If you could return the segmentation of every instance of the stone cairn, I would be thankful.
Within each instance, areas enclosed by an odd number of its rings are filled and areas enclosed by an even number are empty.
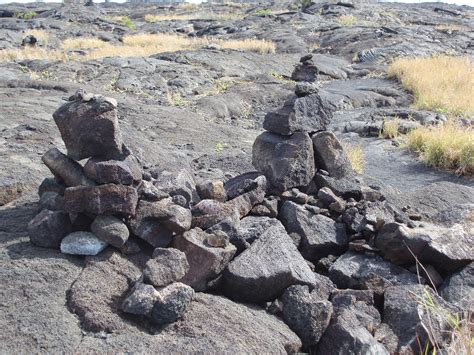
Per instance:
[[[450,229],[435,229],[443,243],[436,243],[430,224],[416,225],[421,216],[408,208],[401,210],[388,203],[379,189],[367,186],[353,170],[349,160],[336,136],[327,129],[332,117],[332,109],[324,99],[326,93],[312,82],[301,81],[296,84],[295,93],[277,110],[266,115],[263,125],[266,131],[257,137],[253,147],[253,163],[257,171],[236,176],[227,181],[207,180],[197,184],[190,169],[149,171],[123,142],[118,122],[116,100],[79,91],[53,114],[67,150],[67,156],[54,147],[41,158],[55,177],[45,179],[39,188],[40,212],[28,225],[31,242],[41,247],[56,248],[67,254],[96,255],[109,246],[124,254],[143,253],[150,256],[141,275],[123,299],[122,310],[160,325],[178,321],[190,307],[195,292],[209,291],[226,296],[236,301],[265,305],[269,312],[281,315],[290,328],[301,338],[305,350],[317,346],[330,352],[339,345],[334,342],[343,337],[360,348],[350,349],[356,352],[389,353],[373,335],[381,320],[379,310],[384,296],[387,310],[383,315],[388,328],[380,327],[378,339],[386,338],[391,352],[396,352],[403,344],[389,337],[393,335],[401,339],[415,330],[398,324],[398,317],[390,317],[389,311],[398,307],[398,299],[408,297],[426,279],[438,287],[443,280],[437,270],[447,275],[473,261],[467,248],[451,248],[443,233]],[[314,77],[316,68],[307,55],[295,69],[294,76],[300,78]],[[409,244],[419,260],[427,264],[420,277],[406,269],[415,262],[405,248]],[[420,324],[415,303],[411,304],[415,326]],[[439,303],[445,305],[440,297],[434,295]],[[84,165],[78,162],[88,158]]]

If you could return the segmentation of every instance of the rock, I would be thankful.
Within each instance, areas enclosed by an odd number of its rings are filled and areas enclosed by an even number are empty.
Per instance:
[[[234,244],[237,248],[238,253],[240,253],[247,248],[257,239],[269,228],[273,226],[283,227],[280,221],[274,218],[249,216],[242,219],[237,229],[236,233],[231,236],[230,242]]]
[[[256,178],[262,175],[261,173],[257,172],[249,172],[237,176],[228,180],[224,185],[228,199],[231,200],[237,197],[256,188],[257,186]]]
[[[440,295],[447,301],[455,305],[464,310],[474,311],[474,263],[470,263],[470,264],[453,274],[445,280],[440,289]]]
[[[98,238],[93,234],[88,232],[74,232],[67,235],[61,242],[61,252],[65,254],[82,255],[96,255],[106,248],[107,243],[103,241]]]
[[[158,294],[151,313],[152,321],[158,324],[165,324],[174,322],[181,318],[186,311],[194,297],[194,291],[190,286],[177,282],[156,291]]]
[[[264,216],[274,218],[276,218],[278,214],[278,204],[279,200],[272,196],[269,198],[265,198],[263,202],[260,204],[253,207],[251,211],[251,214],[257,216]]]
[[[57,248],[61,245],[61,240],[72,231],[72,226],[68,214],[57,211],[43,210],[32,219],[28,224],[28,234],[32,243],[38,246],[48,248]]]
[[[143,273],[143,279],[144,283],[150,284],[156,287],[162,287],[170,284],[183,278],[189,270],[189,265],[185,254],[177,249],[169,248],[156,248],[151,259],[147,263]]]
[[[199,228],[195,228],[174,238],[172,245],[175,248],[180,250],[185,253],[189,264],[189,272],[179,281],[192,287],[197,291],[201,291],[205,289],[208,281],[213,279],[222,272],[234,255],[236,251],[235,245],[229,244],[225,247],[212,247],[207,241],[210,235],[204,232]]]
[[[299,285],[295,285],[289,287],[284,293],[281,299],[283,304],[283,310],[282,314],[285,321],[290,327],[302,340],[303,346],[307,347],[316,345],[329,324],[331,317],[333,308],[331,302],[322,300],[310,291],[308,286]]]
[[[130,223],[129,226],[132,231],[134,235],[145,241],[155,248],[162,247],[168,247],[172,240],[175,234],[158,221],[150,220],[145,219],[138,224]]]
[[[224,273],[224,286],[225,294],[231,298],[239,301],[257,303],[271,301],[281,295],[284,289],[294,284],[313,284],[315,280],[313,273],[297,249],[292,240],[281,226],[272,226],[265,231],[252,245],[229,264]]]
[[[347,60],[340,57],[323,54],[312,54],[312,58],[297,64],[290,78],[295,81],[312,82],[319,80],[336,79],[347,79],[348,68],[350,64]]]
[[[312,137],[316,167],[321,168],[327,171],[331,177],[339,179],[347,176],[353,174],[351,163],[342,146],[336,136],[332,132],[325,131],[316,133]]]
[[[414,254],[422,264],[430,264],[439,269],[445,271],[452,271],[468,264],[474,260],[474,236],[469,229],[459,224],[455,224],[449,227],[438,226],[430,223],[424,223],[423,227],[419,227],[411,229],[399,223],[386,223],[376,237],[376,247],[381,250],[383,257],[395,263],[400,265],[414,262]]]
[[[348,251],[337,259],[335,263],[329,268],[329,278],[340,288],[365,289],[372,290],[378,294],[382,294],[386,287],[398,285],[403,285],[418,284],[419,281],[424,282],[424,279],[418,280],[417,276],[398,266],[390,263],[377,256],[366,255]]]
[[[312,288],[311,293],[318,297],[319,299],[324,300],[328,300],[330,296],[336,289],[336,287],[332,281],[326,276],[316,273],[314,273],[315,281],[314,285],[312,285]]]
[[[348,243],[348,238],[343,224],[334,222],[331,218],[318,214],[313,214],[302,206],[296,204],[290,201],[286,201],[281,208],[280,213],[280,219],[288,233],[298,233],[301,237],[300,250],[303,256],[307,259],[314,262],[330,254],[339,254],[343,252]]]
[[[332,117],[332,113],[324,104],[321,97],[317,94],[312,94],[302,97],[291,97],[282,108],[274,112],[267,113],[263,124],[263,128],[268,131],[276,134],[285,135],[291,135],[296,132],[302,132],[311,133],[326,129]]]
[[[136,157],[129,155],[123,160],[106,160],[98,158],[90,158],[84,167],[84,171],[87,177],[100,184],[114,183],[115,184],[131,185],[134,183],[139,183],[142,177],[141,168]]]
[[[416,265],[412,265],[409,269],[410,272],[421,275],[426,281],[428,285],[429,285],[437,289],[442,283],[443,282],[443,278],[442,277],[432,265],[427,264],[423,265],[415,264]]]
[[[249,214],[253,207],[258,204],[263,202],[265,195],[266,191],[267,183],[265,176],[259,176],[254,180],[256,183],[256,187],[252,190],[236,197],[225,203],[234,207],[238,211],[240,218],[242,218]]]
[[[385,292],[383,319],[385,323],[389,326],[396,336],[398,341],[397,349],[388,349],[392,351],[410,350],[416,353],[424,351],[428,342],[432,339],[436,339],[436,341],[441,348],[450,341],[452,332],[450,328],[449,319],[456,318],[459,309],[449,304],[427,287],[419,285],[390,286]]]
[[[144,180],[142,180],[137,189],[138,191],[139,196],[140,200],[143,200],[153,202],[169,197],[169,194],[161,190],[154,186],[152,182]],[[177,195],[175,196],[179,196],[181,195]]]
[[[47,209],[53,211],[55,211],[62,210],[63,202],[63,196],[59,195],[58,193],[52,192],[44,192],[41,196],[39,201],[38,204],[38,210],[42,210]]]
[[[20,197],[25,188],[24,184],[20,182],[16,179],[12,177],[7,176],[0,179],[0,207]]]
[[[119,126],[116,107],[118,103],[113,99],[97,95],[90,96],[90,100],[85,99],[86,94],[78,92],[72,98],[72,100],[64,104],[53,113],[53,117],[68,151],[68,156],[75,160],[81,160],[93,156],[113,159],[121,155],[123,143]]]
[[[134,215],[138,199],[138,195],[136,190],[129,186],[109,184],[91,187],[87,186],[70,187],[66,189],[64,195],[64,209],[68,212],[80,212],[96,214],[105,214]]]
[[[62,196],[66,187],[65,185],[60,182],[55,178],[45,178],[41,183],[39,187],[38,188],[38,195],[41,197],[42,194],[48,192],[53,192],[58,194]]]
[[[128,239],[123,246],[119,249],[123,254],[128,255],[133,255],[138,254],[141,250],[140,246],[138,244],[135,240]]]
[[[360,200],[362,196],[362,187],[364,183],[362,178],[357,176],[347,176],[343,178],[335,178],[330,176],[324,175],[318,172],[314,177],[314,181],[316,185],[319,189],[323,187],[327,187],[333,191],[337,196],[341,197],[346,200],[352,198],[356,200]]]
[[[205,230],[215,225],[224,220],[229,219],[236,223],[240,218],[240,214],[235,205],[221,202],[213,200],[202,200],[192,208],[191,212],[192,214],[192,228],[197,227]]]
[[[197,185],[197,191],[201,199],[211,199],[216,200],[221,202],[225,202],[227,198],[226,190],[224,188],[224,183],[219,180],[214,181],[208,181],[201,184]]]
[[[299,132],[288,137],[284,137],[274,134],[268,132],[264,132],[256,138],[253,146],[252,157],[253,165],[265,175],[271,185],[279,191],[284,191],[293,187],[306,186],[310,183],[315,173],[313,148],[311,140],[308,134]]]
[[[297,82],[295,86],[295,92],[296,96],[300,97],[307,96],[313,94],[317,94],[319,91],[319,87],[317,84],[308,82]]]
[[[323,354],[368,354],[372,355],[389,354],[386,348],[381,344],[377,342],[369,331],[359,323],[355,314],[349,310],[345,310],[334,319],[331,322],[319,343],[317,349],[318,353]]]
[[[162,191],[167,193],[171,196],[178,195],[184,196],[189,204],[191,201],[195,202],[199,201],[199,199],[196,191],[196,187],[193,175],[189,168],[176,168],[170,167],[169,170],[162,170],[158,172],[151,172],[155,180],[154,184]]]
[[[45,153],[42,157],[43,162],[57,178],[64,182],[65,186],[71,187],[84,185],[87,186],[93,186],[95,185],[94,181],[88,179],[83,170],[82,166],[78,163],[62,153],[56,148],[52,148]]]
[[[91,232],[106,243],[118,248],[122,247],[128,239],[130,234],[128,229],[124,222],[117,217],[104,215],[100,215],[95,218],[91,226]]]
[[[124,312],[136,315],[151,317],[151,313],[154,305],[159,296],[159,292],[151,285],[148,285],[137,281],[133,287],[128,295],[123,302],[121,307]]]

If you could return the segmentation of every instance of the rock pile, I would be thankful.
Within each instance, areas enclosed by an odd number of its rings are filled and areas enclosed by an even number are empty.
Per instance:
[[[64,254],[95,255],[108,246],[120,250],[123,254],[142,253],[148,260],[140,276],[133,280],[129,292],[118,302],[122,310],[158,325],[174,322],[184,317],[197,292],[209,292],[226,296],[234,301],[258,304],[272,314],[279,315],[302,341],[303,349],[317,353],[376,353],[419,352],[435,335],[444,340],[450,325],[423,305],[423,297],[428,295],[445,311],[453,315],[473,306],[466,302],[474,287],[472,274],[473,248],[472,234],[465,215],[467,207],[441,213],[438,219],[442,225],[420,220],[422,216],[408,206],[400,208],[388,201],[377,186],[368,186],[354,170],[339,140],[327,128],[332,116],[332,108],[324,101],[325,93],[312,82],[297,82],[294,95],[278,110],[268,113],[264,122],[265,132],[258,136],[253,147],[253,164],[258,171],[240,175],[226,181],[209,179],[196,184],[191,170],[142,169],[142,163],[123,142],[118,124],[116,101],[80,91],[53,114],[67,149],[67,156],[54,148],[45,153],[43,160],[55,177],[44,180],[39,189],[41,212],[28,224],[31,242],[42,247],[59,248]],[[314,61],[306,55],[296,69],[300,73],[313,72]],[[425,330],[426,319],[437,319],[433,329]],[[444,300],[432,290],[439,289]],[[458,285],[464,282],[464,288],[459,290]],[[421,271],[417,260],[424,264]]]

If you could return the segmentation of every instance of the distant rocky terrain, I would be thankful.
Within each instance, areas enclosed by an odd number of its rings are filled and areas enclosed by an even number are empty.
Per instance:
[[[471,7],[440,4],[384,4],[337,2],[298,4],[205,4],[198,6],[173,6],[124,4],[68,5],[37,3],[0,6],[0,271],[2,286],[0,293],[0,353],[159,352],[190,352],[358,354],[419,353],[427,342],[438,349],[449,349],[453,328],[449,320],[457,314],[468,321],[474,307],[474,182],[469,178],[425,166],[415,154],[380,135],[385,123],[400,118],[402,129],[442,123],[448,118],[441,113],[412,108],[413,96],[385,72],[392,58],[440,54],[474,56],[474,11]],[[144,56],[129,54],[86,59],[94,48],[65,48],[67,39],[95,39],[120,48],[127,35],[168,33],[207,41],[206,45]],[[226,47],[227,40],[263,39],[276,46],[269,52]],[[364,171],[355,171],[345,150],[360,145],[365,161]],[[1,56],[6,53],[35,51],[43,51],[42,59]],[[64,47],[65,60],[46,55]],[[155,14],[166,14],[167,19],[153,20]]]

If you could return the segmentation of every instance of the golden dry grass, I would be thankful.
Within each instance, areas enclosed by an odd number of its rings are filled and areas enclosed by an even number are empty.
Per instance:
[[[346,143],[343,142],[342,145],[344,150],[348,157],[353,169],[358,173],[361,174],[364,172],[365,166],[365,159],[363,151],[361,145],[354,145]]]
[[[415,99],[414,105],[418,108],[432,110],[443,113],[459,116],[470,115],[474,115],[474,70],[474,65],[472,61],[469,57],[455,57],[442,55],[429,58],[401,58],[396,60],[390,65],[388,73],[391,77],[396,77],[400,80],[404,87],[413,92]]]
[[[439,24],[441,25],[436,25],[434,28],[439,31],[444,32],[462,32],[469,31],[470,29],[468,26],[456,24]]]
[[[207,20],[234,20],[243,18],[243,14],[229,13],[224,13],[214,14],[210,13],[206,14],[202,13],[188,14],[177,14],[170,13],[166,14],[148,14],[144,16],[145,21],[151,23],[163,21],[184,21],[196,19]]]
[[[263,54],[271,53],[275,52],[276,46],[272,41],[254,39],[232,40],[212,39],[204,38],[193,38],[171,34],[138,34],[125,36],[123,40],[123,44],[117,45],[91,38],[82,38],[66,39],[61,47],[61,50],[47,50],[37,47],[0,50],[0,61],[10,61],[28,59],[45,59],[66,61],[71,60],[89,60],[98,59],[106,57],[146,57],[154,54],[166,52],[172,52],[182,50],[192,50],[214,42],[222,48],[235,49],[255,52]],[[67,51],[72,49],[89,49],[86,55],[72,54],[68,55]]]
[[[384,138],[391,139],[395,138],[400,134],[399,130],[401,121],[398,117],[394,119],[388,120],[384,120],[382,130],[380,135]]]
[[[342,15],[338,18],[338,22],[342,25],[347,26],[351,26],[355,25],[358,21],[357,17],[356,17],[352,15]]]
[[[32,35],[38,40],[41,45],[45,45],[48,44],[49,40],[49,34],[47,31],[40,29],[30,29],[32,30],[28,30],[25,32],[25,36]]]
[[[407,144],[413,150],[420,153],[422,158],[428,165],[450,170],[455,170],[458,174],[474,175],[474,129],[470,127],[461,126],[453,120],[449,120],[446,124],[435,127],[420,127],[410,132],[407,137]]]

